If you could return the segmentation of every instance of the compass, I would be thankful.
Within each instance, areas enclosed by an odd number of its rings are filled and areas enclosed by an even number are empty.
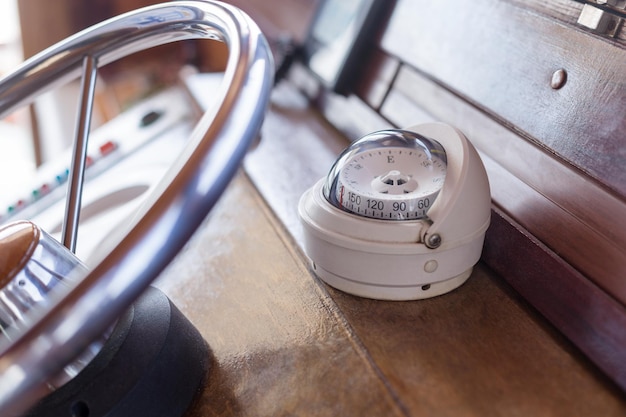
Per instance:
[[[304,247],[317,275],[331,286],[352,294],[375,299],[404,300],[427,298],[446,293],[458,287],[468,279],[481,254],[485,233],[490,221],[491,200],[487,175],[479,155],[463,133],[451,126],[440,123],[429,123],[401,130],[385,130],[369,134],[354,142],[340,154],[326,176],[305,192],[300,200],[299,211],[304,230]]]
[[[446,175],[447,161],[445,151],[439,143],[410,131],[396,130],[377,132],[367,136],[345,151],[332,168],[328,183],[325,189],[326,198],[334,205],[342,210],[366,217],[384,220],[407,220],[424,218],[443,185]]]

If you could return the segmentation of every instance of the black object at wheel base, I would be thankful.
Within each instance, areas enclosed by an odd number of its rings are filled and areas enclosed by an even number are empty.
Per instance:
[[[208,346],[197,330],[161,291],[150,286],[118,322],[111,336],[98,354],[77,376],[41,401],[24,416],[31,417],[132,417],[142,416],[159,417],[175,417],[184,415],[208,374],[210,354]]]

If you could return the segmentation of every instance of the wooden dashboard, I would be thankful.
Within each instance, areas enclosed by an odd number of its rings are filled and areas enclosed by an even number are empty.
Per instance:
[[[304,416],[353,415],[386,416],[588,415],[617,416],[626,413],[626,400],[622,392],[496,273],[481,262],[465,285],[445,296],[413,302],[385,302],[354,297],[328,287],[313,274],[300,247],[300,235],[295,206],[301,192],[326,171],[328,163],[347,142],[297,90],[286,84],[276,88],[259,144],[248,156],[244,169],[186,249],[157,282],[207,339],[212,351],[212,367],[205,386],[189,416]]]

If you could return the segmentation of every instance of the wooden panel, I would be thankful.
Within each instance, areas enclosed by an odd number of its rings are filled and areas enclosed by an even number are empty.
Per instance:
[[[537,12],[566,23],[574,24],[577,20],[583,7],[582,3],[575,0],[552,0],[548,2],[541,0],[506,0],[523,8],[531,9]]]
[[[440,309],[432,304],[416,303],[417,307],[402,303],[384,308],[383,303],[357,299],[329,289],[330,298],[336,303],[342,322],[350,328],[357,344],[363,347],[368,361],[380,376],[405,415],[445,415],[449,408],[436,408],[439,402],[449,404],[440,391],[456,394],[453,415],[500,414],[515,412],[526,415],[558,414],[560,409],[566,414],[622,414],[624,397],[580,355],[578,351],[518,300],[515,295],[486,269],[480,266],[469,283],[460,289],[471,303],[460,303],[468,312],[453,309],[459,304],[447,305],[441,297]],[[334,154],[346,144],[333,128],[314,118],[304,103],[295,104],[280,94],[275,94],[273,108],[263,128],[263,142],[246,160],[246,169],[269,204],[298,242],[300,230],[295,207],[301,192],[326,173]],[[606,356],[619,352],[621,332],[619,322],[607,306],[617,306],[611,298],[598,309],[598,297],[607,297],[598,287],[588,294],[591,299],[574,310],[568,304],[577,298],[568,295],[567,287],[560,286],[560,297],[529,300],[549,307],[550,311],[561,311],[563,320],[572,328],[587,329],[582,335],[584,352],[593,356],[599,353],[601,367],[607,371],[606,363],[617,365],[607,373],[620,382],[619,356]],[[503,269],[516,268],[514,262],[507,262],[512,250],[523,252],[528,274],[516,276],[528,286],[515,286],[528,293],[543,294],[539,282],[556,277],[555,282],[563,282],[562,268],[575,272],[564,262],[559,263],[560,267],[543,270],[541,260],[530,262],[536,254],[537,242],[514,227],[511,235],[499,234],[499,238],[515,241],[515,249],[508,247],[506,256],[496,255]],[[536,190],[536,186],[550,184],[551,170],[547,177],[532,177],[540,183],[521,182],[525,189],[562,212],[568,212],[573,206],[578,216],[581,208],[566,190],[554,194],[561,200],[556,204]],[[475,114],[461,106],[452,106],[450,112],[461,111],[460,119],[473,119],[477,114],[484,119],[488,119],[502,137],[520,139],[515,131],[496,125],[502,118],[479,111]],[[456,310],[456,316],[469,314],[467,332],[455,339],[450,332],[459,323],[445,313]],[[587,183],[594,192],[614,197],[573,168],[573,182]],[[452,358],[442,358],[450,345],[442,341],[450,337],[464,345],[463,351],[452,351]],[[392,96],[405,98],[409,112],[416,108],[411,96],[403,95],[403,91],[391,90],[384,103]],[[506,364],[504,370],[489,366],[501,350],[509,354],[496,362]],[[504,160],[514,160],[515,146],[505,141],[510,152]],[[600,216],[596,217],[612,237],[614,232]],[[552,155],[522,139],[528,145],[553,160]],[[503,170],[510,176],[510,170],[529,168],[513,164]],[[431,109],[421,110],[426,121],[432,118]],[[455,102],[443,99],[436,102],[435,108]],[[440,364],[426,362],[430,356],[443,360]],[[492,408],[493,399],[501,397],[505,397]],[[581,322],[579,313],[593,320]],[[548,167],[570,170],[569,165]],[[422,380],[411,380],[415,373],[422,376]],[[496,328],[504,330],[496,336],[491,333]],[[321,99],[322,107],[327,109],[328,101]],[[431,101],[434,95],[426,94],[424,100]],[[502,169],[501,161],[489,160]],[[491,330],[481,333],[482,324]],[[502,319],[503,327],[492,324]],[[595,309],[584,309],[593,302]],[[472,340],[469,334],[478,335],[477,340]],[[469,296],[467,291],[476,291],[475,296]],[[444,96],[451,93],[439,88]],[[503,387],[491,381],[502,381]],[[572,207],[563,208],[563,201]],[[496,346],[495,353],[487,346]],[[430,373],[437,376],[429,381]],[[591,284],[582,277],[584,285]],[[554,193],[559,187],[547,190]],[[554,229],[546,234],[555,235]],[[619,208],[623,203],[616,199]]]
[[[626,362],[621,342],[625,334],[618,329],[626,318],[626,310],[600,288],[562,261],[557,268],[546,269],[543,259],[547,255],[536,242],[514,228],[503,231],[495,228],[489,232],[486,243],[487,263],[496,266],[506,281],[510,280],[514,287],[573,340],[614,379],[622,378],[619,360]],[[325,175],[344,142],[333,129],[311,118],[310,111],[297,95],[285,88],[275,95],[273,109],[263,128],[263,141],[246,159],[246,169],[260,191],[297,242],[301,242],[301,229],[297,216],[296,207],[301,194],[316,181]],[[496,197],[519,197],[516,193],[541,199],[544,208],[538,209],[536,213],[560,221],[555,227],[560,233],[550,232],[554,242],[561,242],[561,250],[572,244],[571,239],[561,239],[563,230],[576,231],[578,226],[565,223],[562,209],[513,176],[521,188],[512,187],[511,174],[483,154],[496,191]],[[493,126],[453,100],[446,100],[443,94],[438,102],[428,92],[428,84],[418,83],[414,87],[425,94],[421,97],[433,105],[432,109],[447,109],[450,113],[439,113],[448,118],[456,114],[462,128],[469,127],[474,136]],[[547,178],[565,177],[574,182],[577,177],[572,173],[561,173],[556,169]],[[522,208],[530,201],[510,199],[507,209],[514,211],[516,206]],[[580,258],[604,268],[603,257],[599,260],[584,255]],[[621,273],[607,276],[616,279],[615,284],[620,285]],[[583,302],[571,294],[586,294],[587,300]],[[407,100],[404,108],[416,108],[414,102]],[[562,214],[545,212],[545,206]],[[524,262],[524,269],[514,261]],[[524,253],[522,257],[515,257],[517,252]],[[416,120],[412,117],[404,126]],[[581,329],[587,329],[579,334],[574,333]],[[589,189],[591,193],[603,190]],[[512,247],[506,242],[515,242]],[[594,309],[588,308],[593,303]]]
[[[626,289],[623,272],[626,268],[626,229],[616,226],[615,219],[626,218],[626,205],[603,188],[588,180],[584,174],[563,164],[551,154],[525,140],[481,111],[412,69],[403,67],[382,109],[384,115],[399,126],[406,126],[424,117],[451,123],[465,132],[481,153],[489,176],[493,201],[535,236],[522,235],[521,229],[491,226],[486,240],[484,260],[497,271],[610,375],[626,388],[625,371],[621,364],[626,362],[623,346],[626,320]],[[559,255],[547,255],[545,244]],[[495,215],[493,222],[503,219]]]
[[[372,48],[368,61],[368,65],[364,66],[363,71],[358,74],[358,84],[356,87],[356,94],[360,97],[374,109],[379,109],[387,95],[387,94],[400,66],[399,60],[390,56],[377,48]]]
[[[229,416],[330,415],[347,414],[381,416],[402,416],[402,411],[384,383],[369,362],[365,351],[342,320],[334,304],[310,276],[306,267],[285,243],[285,237],[268,218],[268,213],[251,184],[240,176],[189,245],[159,280],[158,285],[197,327],[210,346],[213,358],[208,383],[188,417]]]
[[[343,96],[323,89],[317,78],[300,65],[295,65],[290,72],[289,79],[290,84],[305,92],[308,97],[314,101],[316,106],[330,123],[351,141],[355,140],[374,131],[390,128],[391,124],[367,103],[356,95]],[[363,93],[375,95],[381,93],[373,91],[384,85],[388,85],[391,80],[379,83],[375,86],[364,86]],[[371,78],[373,83],[375,78]]]
[[[329,288],[313,277],[293,242],[247,180],[239,176],[192,241],[159,280],[158,284],[201,331],[212,349],[212,369],[206,385],[188,416],[366,415],[371,416],[468,416],[483,415],[622,416],[626,411],[626,399],[562,338],[546,325],[484,266],[478,266],[467,284],[445,296],[414,302],[384,302],[353,297]],[[297,125],[324,133],[324,125],[309,121]],[[269,165],[295,161],[282,155],[265,161]],[[281,193],[270,193],[267,198],[282,201]],[[305,155],[298,163],[307,164]]]
[[[392,303],[361,299],[331,290],[330,294],[395,392],[409,411],[407,415],[424,416],[585,415],[623,413],[619,404],[611,398],[618,393],[609,384],[602,388],[589,383],[588,375],[597,374],[581,361],[579,353],[571,349],[520,302],[510,288],[494,279],[489,270],[478,265],[469,281],[457,290],[440,297],[416,302]],[[595,395],[587,395],[583,402],[573,397],[596,390]]]
[[[615,219],[626,218],[626,204],[605,189],[592,182],[581,172],[563,164],[550,153],[532,144],[470,104],[412,69],[404,67],[400,72],[382,109],[382,114],[399,127],[404,127],[417,123],[435,120],[447,122],[464,131],[479,150],[485,160],[491,184],[492,197],[495,202],[553,250],[626,305],[626,287],[622,273],[626,268],[626,228],[616,227]]]
[[[502,285],[489,270],[480,265],[465,286],[445,296],[417,302],[383,302],[353,297],[321,285],[310,273],[301,256],[249,182],[240,176],[190,243],[156,283],[200,330],[212,349],[212,366],[207,383],[188,416],[274,416],[357,415],[380,416],[467,416],[484,415],[620,416],[626,412],[626,400],[564,340],[524,305],[506,285]]]
[[[626,308],[615,301],[538,241],[524,232],[516,223],[501,212],[496,211],[492,217],[492,224],[488,232],[483,258],[497,273],[505,273],[507,281],[564,333],[572,341],[591,358],[626,391],[626,331]]]
[[[272,111],[266,118],[261,133],[261,143],[247,157],[243,165],[262,195],[267,196],[268,203],[297,241],[301,241],[302,231],[296,209],[300,197],[306,190],[327,173],[336,157],[349,144],[339,133],[327,123],[318,120],[311,124],[311,110],[307,99],[287,84],[281,84],[275,90],[272,99]]]
[[[382,42],[384,49],[434,78],[458,93],[503,119],[506,123],[560,155],[621,195],[626,196],[626,137],[626,118],[620,116],[626,108],[626,79],[620,75],[626,73],[626,51],[614,44],[503,1],[494,2],[488,0],[443,2],[400,0],[397,5]],[[567,81],[561,89],[551,89],[552,74],[559,69],[567,70]]]

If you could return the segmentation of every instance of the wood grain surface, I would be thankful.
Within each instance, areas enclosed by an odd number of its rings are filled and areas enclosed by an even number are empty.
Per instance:
[[[462,130],[480,151],[488,173],[494,206],[504,211],[519,226],[506,229],[514,235],[490,234],[485,244],[493,256],[486,260],[529,301],[626,390],[625,351],[623,347],[626,294],[624,282],[626,229],[622,220],[626,215],[624,169],[625,144],[622,124],[626,94],[623,71],[618,70],[624,61],[623,28],[616,38],[603,37],[575,23],[582,5],[568,0],[545,2],[530,0],[496,1],[438,3],[399,1],[383,37],[382,50],[375,50],[360,77],[356,95],[397,128],[430,121],[444,121]],[[349,130],[334,121],[348,120],[354,106],[344,106],[343,113],[321,110],[327,119],[350,137]],[[553,89],[550,79],[558,68],[568,73],[565,85]],[[544,269],[546,262],[556,260],[550,273]],[[526,254],[524,260],[515,256],[517,252]],[[521,246],[500,244],[515,241]],[[391,78],[388,69],[397,68]]]
[[[620,269],[607,250],[600,256],[589,256],[607,245],[600,240],[586,247],[593,234],[585,235],[585,239],[571,238],[580,232],[581,220],[589,222],[597,218],[581,212],[579,203],[595,193],[597,202],[606,201],[601,192],[576,174],[540,155],[530,153],[550,175],[531,178],[535,171],[529,170],[518,178],[502,168],[501,163],[510,169],[515,152],[503,152],[505,142],[514,147],[529,144],[458,100],[450,100],[447,93],[413,78],[413,88],[421,88],[422,95],[438,118],[464,129],[481,149],[494,133],[500,138],[500,147],[483,156],[490,178],[495,205],[515,215],[522,227],[537,226],[549,219],[553,222],[550,228],[541,228],[541,236],[554,246],[551,250],[523,231],[513,227],[503,231],[492,225],[485,243],[486,263],[496,268],[503,280],[508,282],[610,376],[622,386],[626,386],[623,343],[624,339],[623,325],[626,314],[622,305],[612,297],[621,293],[604,293],[613,281],[619,291]],[[347,142],[295,93],[289,88],[283,86],[274,92],[273,105],[263,127],[264,140],[246,159],[246,170],[257,188],[297,242],[302,239],[296,209],[300,195],[327,172],[335,157]],[[562,193],[549,199],[531,189],[522,179],[541,189],[552,183],[569,184],[567,189],[576,189],[577,193]],[[586,270],[589,265],[602,269],[600,273],[593,274],[594,283],[574,269],[572,265]],[[619,235],[619,228],[611,228],[610,216],[598,216],[601,222],[606,217],[606,225],[596,224],[596,229]],[[571,257],[574,250],[582,250],[576,259]],[[608,210],[608,206],[598,206],[598,210]],[[412,108],[406,100],[405,108]],[[494,222],[499,218],[494,211]],[[529,148],[520,153],[529,154]],[[571,217],[576,212],[578,219]]]
[[[626,119],[620,116],[626,107],[626,82],[622,76],[626,71],[626,51],[622,45],[592,35],[578,26],[565,24],[530,9],[504,1],[495,2],[490,0],[441,2],[399,0],[382,40],[384,50],[443,84],[453,91],[560,156],[621,196],[626,195],[626,172],[622,167],[626,165]],[[553,89],[550,82],[553,73],[561,68],[567,72],[567,80],[562,88]]]
[[[213,348],[213,368],[190,416],[306,416],[310,415],[427,416],[572,416],[626,416],[626,396],[507,284],[506,280],[481,263],[466,284],[446,296],[414,302],[383,302],[353,297],[326,286],[314,276],[298,246],[300,235],[296,212],[298,196],[327,171],[335,155],[346,145],[346,140],[297,94],[283,94],[279,85],[264,125],[261,144],[246,158],[245,174],[239,177],[193,241],[158,283],[193,321]],[[551,280],[561,270],[545,269],[531,257],[527,257],[528,283],[536,294],[542,294],[542,280]],[[383,78],[382,88],[400,86],[395,60],[387,73],[383,62],[370,78]],[[515,249],[508,248],[496,256],[504,272],[525,260],[513,257]],[[563,298],[544,298],[551,311],[572,311],[567,287],[563,287],[566,303],[559,305]],[[468,20],[492,23],[510,33],[521,28],[506,26],[507,20],[493,22],[470,7]],[[389,97],[373,88],[365,99],[382,112]],[[417,59],[406,36],[398,47],[403,59]],[[503,105],[488,84],[483,88],[487,104]],[[486,8],[497,15],[515,6],[498,3]],[[531,137],[529,131],[506,124],[503,128]],[[522,12],[521,23],[534,22],[535,14]],[[506,235],[489,241],[492,246],[508,240]],[[507,114],[497,112],[496,121],[506,120]],[[527,250],[531,241],[526,239],[519,245]],[[502,107],[523,119],[527,115]],[[544,17],[540,18],[541,25],[553,25]],[[361,113],[341,114],[345,120]],[[462,79],[466,71],[450,75]],[[602,338],[593,342],[602,349]],[[485,23],[483,35],[491,30]],[[555,106],[555,111],[572,109]],[[489,42],[502,41],[498,35]],[[508,51],[519,57],[514,47]],[[578,326],[580,317],[572,318]]]
[[[489,270],[480,264],[469,281],[455,292],[434,299],[412,302],[384,302],[357,298],[329,288],[312,275],[302,255],[245,175],[239,177],[184,251],[157,283],[200,330],[212,349],[212,367],[207,384],[188,416],[313,416],[346,415],[391,416],[588,415],[617,416],[626,414],[626,399],[573,348],[527,306]]]
[[[221,416],[242,415],[253,416],[324,415],[403,415],[386,386],[369,363],[365,352],[341,318],[334,304],[317,282],[313,280],[301,258],[285,243],[289,241],[270,219],[267,210],[254,189],[244,178],[239,178],[209,220],[186,250],[165,274],[159,285],[200,330],[213,350],[213,365],[208,384],[191,416]]]
[[[479,109],[407,66],[402,66],[382,109],[383,114],[398,127],[406,126],[424,121],[443,121],[461,129],[480,152],[489,176],[493,201],[559,255],[622,303],[626,305],[626,288],[623,282],[622,272],[626,266],[626,228],[616,226],[615,219],[626,217],[626,205],[617,197],[592,181],[583,173],[555,157],[553,153],[524,139],[513,129],[499,123]],[[428,116],[422,116],[428,110]]]

